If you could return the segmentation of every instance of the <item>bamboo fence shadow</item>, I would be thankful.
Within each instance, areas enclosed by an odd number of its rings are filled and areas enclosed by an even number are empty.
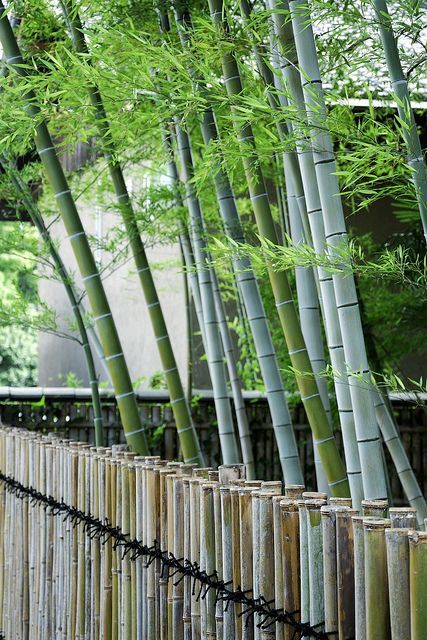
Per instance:
[[[349,499],[331,498],[328,504],[324,493],[305,492],[302,486],[283,486],[277,481],[246,481],[243,465],[222,466],[217,470],[136,455],[119,446],[104,449],[23,430],[3,427],[0,433],[0,628],[5,640],[37,639],[198,640],[288,640],[306,637],[313,638],[419,640],[425,637],[427,614],[425,603],[427,576],[427,531],[417,531],[414,508],[389,509],[386,501],[364,501],[362,514],[352,508]]]

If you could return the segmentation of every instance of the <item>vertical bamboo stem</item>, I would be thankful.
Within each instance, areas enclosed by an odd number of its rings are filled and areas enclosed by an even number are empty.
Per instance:
[[[219,484],[214,487],[213,493],[214,507],[214,516],[215,546],[215,563],[219,579],[223,579],[222,548],[222,527],[221,500],[220,487]],[[216,623],[217,640],[223,640],[223,601],[217,600],[215,615]],[[211,471],[209,474],[209,479],[211,480]]]
[[[321,515],[323,539],[323,562],[324,584],[325,631],[328,633],[336,633],[338,629],[338,609],[337,586],[337,559],[336,520],[336,510],[331,505],[321,506]]]
[[[203,514],[203,521],[201,521],[201,543],[204,544],[204,569],[208,575],[213,575],[215,568],[215,526],[214,503],[214,489],[217,485],[217,483],[201,483],[201,501],[203,505],[201,509],[201,514]],[[212,590],[208,590],[205,598],[206,604],[206,640],[216,640],[216,620],[215,615],[216,611],[215,602],[215,594]]]
[[[355,604],[354,555],[354,540],[352,520],[352,516],[356,516],[359,511],[345,507],[340,507],[336,513],[336,533],[337,581],[338,628],[338,636],[339,640],[350,640],[354,638],[355,634]]]
[[[251,592],[253,584],[253,569],[252,565],[253,553],[253,542],[252,533],[253,529],[252,514],[252,487],[239,487],[239,495],[240,543],[240,571],[241,587],[243,591]],[[253,640],[254,635],[253,618],[248,619],[244,616],[242,622],[242,640]]]
[[[274,557],[271,551],[271,546],[274,528],[272,494],[261,491],[258,493],[259,499],[260,535],[259,542],[259,590],[266,602],[274,601],[274,587],[275,583],[274,568]],[[260,640],[275,640],[276,636],[275,626],[261,627]]]
[[[385,529],[390,526],[390,522],[384,519],[364,519],[363,523],[364,533],[365,559],[365,588],[366,610],[366,640],[386,640],[390,635],[390,616],[388,596],[387,560],[386,554]]]
[[[409,535],[410,575],[410,596],[411,618],[411,640],[422,640],[425,634],[427,627],[426,588],[427,580],[427,532],[422,532],[412,531]]]
[[[309,598],[310,624],[313,626],[318,625],[324,621],[324,602],[323,579],[323,564],[320,560],[323,552],[322,526],[320,508],[325,504],[325,500],[318,499],[306,500],[307,520],[308,548],[309,576]]]
[[[297,621],[301,619],[300,610],[301,595],[300,560],[300,533],[299,512],[298,503],[290,498],[284,498],[280,504],[281,510],[282,532],[283,579],[283,588],[284,590],[283,601],[285,612],[294,613]],[[289,625],[284,625],[284,640],[291,640],[292,636],[294,632]]]
[[[392,528],[385,531],[389,593],[390,618],[391,640],[410,640],[411,636],[411,619],[410,596],[409,571],[409,541],[408,537],[409,529],[405,528]]]

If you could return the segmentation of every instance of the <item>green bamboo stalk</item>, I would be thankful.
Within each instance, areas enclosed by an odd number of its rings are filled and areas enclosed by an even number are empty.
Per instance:
[[[386,0],[373,0],[373,5],[376,13],[380,35],[390,79],[391,87],[395,95],[402,136],[407,147],[407,156],[408,164],[412,172],[412,180],[414,184],[416,197],[425,236],[427,241],[427,169],[411,104],[410,96],[407,79],[403,71],[398,49]]]
[[[250,433],[240,379],[238,375],[231,338],[216,274],[215,269],[211,264],[209,270],[218,328],[225,357],[232,391],[243,461],[246,465],[248,478],[253,478],[255,473]],[[192,284],[194,292],[195,305],[197,314],[197,306],[202,307],[198,274],[194,260],[194,255],[191,245],[190,233],[184,230],[181,234],[181,243],[189,264],[192,275]],[[170,176],[177,187],[179,182],[178,172],[173,153],[170,136],[163,135],[163,141],[168,160],[168,170]],[[199,323],[203,327],[202,336],[207,354],[207,338],[203,318],[203,311],[200,307]],[[210,254],[205,250],[206,260],[210,262]],[[203,224],[203,235],[207,234]]]
[[[327,343],[334,375],[334,384],[344,445],[346,463],[353,504],[358,507],[363,497],[363,490],[359,454],[357,444],[353,411],[350,390],[347,383],[347,374],[344,351],[332,276],[323,267],[318,267],[317,274]],[[288,5],[278,0],[267,0],[267,7],[270,11],[274,32],[274,40],[271,47],[273,57],[277,55],[277,65],[281,72],[288,101],[295,109],[297,116],[302,122],[306,122],[306,114],[300,76],[297,65],[295,46],[291,24],[285,20],[284,12],[288,9]],[[326,243],[321,204],[312,152],[309,143],[305,138],[305,132],[294,123],[293,130],[296,140],[296,148],[305,198],[310,233],[315,251],[320,255],[324,255]],[[283,101],[283,107],[287,104]]]
[[[297,299],[301,329],[307,348],[308,355],[315,375],[319,392],[328,420],[332,426],[327,380],[317,374],[325,369],[325,359],[321,326],[314,271],[311,267],[305,268],[295,267]],[[311,241],[305,198],[299,165],[297,156],[294,149],[283,153],[283,165],[288,207],[289,231],[293,242],[297,244],[306,240]],[[252,47],[257,63],[258,70],[266,85],[269,102],[272,109],[280,111],[282,106],[287,106],[287,99],[283,93],[279,74],[274,74],[270,67],[266,64],[264,46],[258,43],[252,42]],[[327,491],[327,482],[320,458],[317,446],[314,442],[314,455],[318,490]],[[279,138],[283,143],[286,139],[288,132],[292,134],[292,124],[287,122],[287,128],[280,120],[276,120],[276,126]],[[252,10],[248,0],[240,0],[241,13],[245,21],[249,22]],[[279,90],[278,95],[274,90]]]
[[[328,421],[332,425],[327,379],[318,374],[324,371],[326,366],[321,327],[321,322],[314,273],[312,267],[295,267],[297,302],[301,327],[311,365],[315,375],[321,399]],[[296,245],[306,242],[299,208],[303,205],[294,190],[294,182],[291,177],[285,160],[285,173],[289,173],[286,178],[288,209],[290,228],[292,242]],[[314,452],[317,486],[319,491],[327,491],[327,482],[321,462],[317,446],[315,444]]]
[[[361,322],[354,279],[352,275],[338,273],[333,276],[334,288],[346,362],[349,372],[349,381],[362,469],[365,498],[373,491],[379,498],[386,496],[385,470],[377,463],[381,450],[374,409],[376,391],[372,386]],[[291,0],[290,6],[296,50],[302,71],[301,77],[305,102],[308,110],[314,161],[325,230],[325,237],[329,252],[334,255],[335,250],[347,246],[347,235],[341,200],[338,196],[339,187],[336,175],[335,157],[331,139],[325,124],[326,109],[318,64],[313,32],[310,24],[306,22],[307,12],[299,0]],[[422,510],[426,506],[414,475],[406,472],[409,464],[402,446],[396,445],[394,459],[398,473],[409,499]],[[384,439],[396,442],[399,436],[389,415],[387,421],[388,436]],[[379,425],[384,429],[384,421]]]
[[[187,331],[187,390],[186,388],[187,395],[187,401],[190,407],[191,405],[193,390],[193,334],[194,330],[192,317],[191,300],[190,275],[185,268],[185,258],[182,240],[180,238],[180,248],[181,262],[184,268],[183,273],[184,294]]]
[[[329,484],[332,495],[346,495],[349,491],[347,476],[329,423],[318,390],[300,327],[286,272],[274,272],[270,266],[269,273],[278,311],[301,396],[313,434]],[[264,177],[258,161],[252,128],[249,122],[242,123],[234,118],[234,126],[244,154],[242,159],[254,212],[261,237],[277,245],[277,236],[266,190]],[[240,95],[243,90],[238,67],[234,55],[230,50],[222,54],[222,62],[223,74],[228,96],[234,98]],[[222,0],[208,0],[213,24],[217,27],[222,38],[228,39],[227,26],[224,19]]]
[[[331,256],[341,255],[340,250],[348,246],[347,234],[338,185],[333,147],[329,134],[325,129],[326,114],[315,45],[311,24],[307,23],[307,8],[304,4],[304,14],[300,0],[291,0],[289,4],[296,49],[300,66],[305,103],[307,108],[314,162],[328,250]],[[345,359],[349,371],[348,378],[354,414],[365,496],[381,498],[387,495],[384,471],[378,463],[381,453],[381,446],[372,399],[370,374],[353,275],[334,273],[333,281],[343,342]]]
[[[286,482],[301,485],[303,479],[296,442],[282,379],[265,312],[257,281],[250,262],[246,257],[239,256],[238,252],[234,252],[232,262],[239,290],[251,329],[269,406],[282,469]],[[220,214],[223,222],[225,234],[237,245],[244,242],[243,229],[229,177],[221,159],[215,168],[213,179]],[[218,140],[218,131],[212,108],[206,108],[199,123],[206,147]],[[183,48],[185,47],[191,26],[191,16],[184,12],[183,3],[174,3],[174,12]],[[188,3],[185,9],[188,13]]]
[[[33,91],[29,90],[23,94],[24,107],[34,122],[34,137],[37,149],[60,212],[79,267],[82,278],[91,306],[113,382],[118,406],[127,440],[131,447],[139,452],[147,453],[148,449],[145,434],[145,429],[141,424],[138,408],[120,341],[97,267],[75,204],[46,123],[42,117]],[[23,77],[27,75],[22,56],[2,2],[0,0],[0,38],[6,62],[19,76]]]
[[[44,222],[41,212],[32,199],[27,186],[14,168],[13,164],[4,153],[0,153],[0,162],[8,175],[17,193],[24,204],[33,223],[49,251],[56,270],[61,279],[71,306],[72,311],[81,337],[81,343],[85,357],[91,391],[94,416],[95,442],[97,446],[103,446],[105,440],[102,422],[102,413],[98,382],[98,378],[87,331],[78,299],[71,280],[64,263],[54,243]]]
[[[121,166],[115,151],[115,147],[101,95],[96,85],[90,83],[87,88],[91,103],[94,109],[106,159],[108,163],[111,179],[127,234],[152,324],[170,398],[171,405],[184,458],[186,462],[204,463],[202,454],[177,366],[166,324],[145,250],[140,234]],[[89,53],[81,22],[72,0],[65,0],[60,3],[70,31],[76,52],[85,55]]]
[[[232,391],[234,406],[238,428],[240,445],[242,452],[242,456],[246,469],[246,476],[249,481],[255,478],[255,468],[254,459],[251,441],[251,435],[246,410],[241,381],[237,371],[237,368],[232,341],[229,328],[224,305],[219,286],[217,275],[215,270],[212,266],[211,271],[212,283],[215,307],[221,338],[227,365],[229,379]]]
[[[199,284],[207,344],[206,342],[209,368],[214,394],[214,398],[223,460],[225,464],[232,464],[239,461],[239,454],[228,393],[222,347],[217,322],[213,292],[211,272],[207,263],[208,258],[205,234],[203,227],[203,218],[199,200],[195,191],[193,183],[194,170],[189,138],[177,119],[176,126],[177,147],[181,165],[182,178],[185,185],[187,205],[190,216],[190,228]]]

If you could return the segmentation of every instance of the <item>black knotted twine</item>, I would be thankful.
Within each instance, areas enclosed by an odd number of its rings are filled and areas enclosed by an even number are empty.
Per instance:
[[[154,560],[159,560],[162,566],[162,575],[171,577],[179,576],[174,585],[178,584],[187,576],[193,580],[193,594],[203,599],[212,588],[216,593],[216,601],[224,601],[226,610],[230,603],[238,603],[242,605],[242,610],[239,616],[245,616],[247,621],[256,614],[260,617],[259,628],[265,629],[271,627],[276,623],[282,623],[294,628],[293,640],[308,637],[318,640],[326,640],[336,634],[327,633],[321,630],[323,623],[314,626],[300,622],[296,618],[298,611],[289,612],[282,609],[276,609],[262,596],[255,598],[251,597],[249,592],[240,589],[232,590],[229,582],[225,582],[219,578],[216,571],[209,575],[196,563],[183,558],[178,559],[170,552],[162,550],[156,540],[151,547],[136,539],[132,539],[118,527],[114,527],[107,519],[101,521],[93,516],[65,503],[42,493],[31,487],[26,487],[15,479],[0,472],[0,479],[9,493],[20,499],[27,499],[34,505],[42,505],[52,516],[63,516],[71,521],[74,527],[81,523],[90,539],[98,539],[103,545],[109,540],[113,540],[113,549],[122,548],[122,557],[129,555],[131,562],[141,558],[147,558],[147,568]],[[1,633],[0,640],[6,640]]]

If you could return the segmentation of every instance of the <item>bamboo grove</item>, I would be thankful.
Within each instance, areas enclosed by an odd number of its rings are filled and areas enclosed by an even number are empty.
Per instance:
[[[97,384],[88,332],[100,346],[117,401],[127,442],[139,455],[149,455],[149,446],[119,336],[78,201],[80,175],[66,175],[61,164],[61,149],[82,140],[94,140],[97,166],[109,179],[108,192],[120,217],[119,226],[147,305],[185,463],[204,463],[191,415],[191,385],[182,382],[146,249],[152,231],[129,187],[128,173],[159,175],[167,175],[166,196],[160,196],[158,227],[163,242],[180,242],[183,272],[196,315],[212,387],[223,464],[245,464],[247,479],[255,478],[254,457],[243,392],[248,386],[231,328],[227,290],[240,310],[239,329],[250,349],[268,405],[285,483],[304,484],[289,404],[292,393],[303,403],[314,444],[318,490],[334,497],[351,497],[356,509],[362,501],[387,499],[388,481],[383,449],[387,450],[411,506],[416,508],[420,522],[427,516],[427,507],[400,438],[370,341],[359,293],[360,269],[371,267],[371,278],[398,278],[397,253],[407,257],[405,245],[387,254],[391,264],[357,261],[347,211],[365,208],[391,193],[396,202],[410,203],[413,226],[426,232],[427,171],[405,71],[409,65],[415,93],[422,96],[422,60],[404,60],[397,32],[417,43],[423,28],[414,29],[422,9],[381,1],[353,3],[282,0],[249,2],[166,0],[89,4],[65,0],[59,4],[33,0],[0,7],[0,42],[2,54],[0,141],[2,184],[8,186],[8,198],[24,206],[46,245],[69,296],[85,351],[98,423],[97,446],[103,445]],[[57,209],[76,259],[84,290],[78,292],[50,234],[48,218]],[[384,118],[377,115],[367,85],[371,78],[396,105]],[[415,284],[404,269],[402,277],[406,287],[425,300],[424,245],[411,268],[424,274]],[[356,117],[345,99],[363,87],[368,96],[368,111]],[[21,172],[17,159],[31,150],[34,160]],[[43,194],[37,201],[28,186],[34,180],[41,181]],[[360,74],[359,83],[347,80],[344,62]],[[369,54],[360,46],[365,37],[376,44]],[[343,451],[338,448],[335,431],[342,431]],[[96,191],[88,191],[96,207]],[[88,314],[81,302],[87,296]]]

